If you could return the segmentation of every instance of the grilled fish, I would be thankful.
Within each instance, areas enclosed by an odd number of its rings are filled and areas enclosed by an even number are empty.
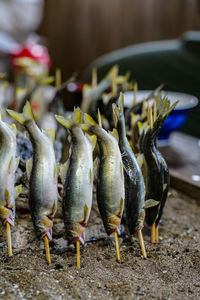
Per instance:
[[[55,135],[53,130],[45,131],[41,131],[35,122],[29,101],[25,104],[22,114],[11,110],[7,110],[8,113],[22,125],[26,128],[30,136],[34,151],[33,154],[33,159],[27,162],[27,171],[30,178],[29,181],[29,205],[32,218],[37,237],[40,239],[46,235],[50,241],[52,238],[52,233],[53,221],[57,207],[57,199],[58,195],[57,188],[57,169],[54,150],[53,148],[54,136]]]
[[[107,132],[96,123],[89,115],[85,114],[85,128],[96,135],[98,141],[100,152],[100,159],[98,171],[97,190],[97,200],[99,209],[104,225],[106,231],[108,235],[109,235],[116,231],[119,233],[120,231],[120,225],[124,207],[124,199],[125,195],[124,184],[124,177],[122,160],[120,150],[118,144],[118,134],[115,128],[112,132]]]
[[[20,160],[15,158],[16,152],[16,134],[17,132],[15,124],[9,125],[7,124],[0,119],[0,166],[1,164],[0,173],[0,218],[5,225],[8,221],[13,227],[15,219],[15,190],[14,186],[15,178],[15,172],[17,168],[19,161]]]
[[[96,136],[92,135],[84,134],[81,128],[81,112],[79,108],[77,108],[70,119],[67,119],[61,116],[56,116],[56,120],[69,130],[71,133],[71,143],[70,156],[68,160],[68,165],[67,170],[64,175],[63,202],[62,200],[63,211],[63,215],[67,238],[70,242],[79,241],[83,245],[85,238],[85,228],[87,224],[91,210],[93,193],[93,152],[96,142]]]

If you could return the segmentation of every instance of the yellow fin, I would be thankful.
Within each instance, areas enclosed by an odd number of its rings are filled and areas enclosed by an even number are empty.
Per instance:
[[[120,163],[120,172],[122,178],[123,176],[123,165],[121,161]]]
[[[142,168],[144,161],[144,155],[143,154],[139,154],[137,157],[137,161],[140,168]]]
[[[157,158],[155,154],[153,152],[152,154],[156,163],[157,167],[159,167]]]
[[[8,124],[11,129],[12,127],[12,129],[15,133],[17,136],[17,129],[15,124],[14,123],[12,124]]]
[[[21,184],[17,186],[15,186],[15,199],[21,194],[22,190],[22,184]]]
[[[93,126],[97,126],[98,124],[94,121],[92,117],[86,113],[84,115],[85,124],[87,124]]]
[[[90,135],[86,133],[85,136],[86,134],[86,136],[89,140],[92,146],[93,151],[96,145],[97,139],[96,135]]]
[[[82,115],[81,117],[81,112],[80,108],[77,108],[73,113],[71,117],[72,118],[66,118],[62,116],[56,115],[55,116],[56,120],[66,128],[70,130],[74,126],[80,125],[81,123]]]
[[[15,173],[19,165],[20,159],[20,157],[17,157],[15,163]]]
[[[119,141],[119,137],[118,132],[115,128],[111,131],[109,131],[109,135],[110,133],[117,141],[118,143]]]
[[[30,176],[32,168],[33,162],[33,158],[31,157],[30,159],[26,161],[26,169],[28,180],[30,177]]]
[[[6,203],[6,204],[9,208],[10,202],[10,195],[8,189],[5,189],[4,194],[5,199]]]
[[[115,214],[117,216],[122,217],[123,212],[124,208],[124,199],[122,198],[120,198],[120,202],[119,209]]]
[[[121,92],[120,91],[119,105],[120,112],[123,114],[124,108],[124,94]]]
[[[84,221],[85,223],[88,218],[89,216],[89,210],[87,205],[85,203],[84,210]]]
[[[30,120],[34,120],[34,118],[31,107],[30,103],[27,101],[23,109],[23,112],[21,113],[19,113],[15,111],[8,109],[7,110],[8,114],[11,116],[22,125],[27,121]]]
[[[89,176],[90,184],[92,184],[93,180],[92,170],[90,168],[89,172]]]
[[[143,208],[147,209],[148,208],[153,207],[159,204],[159,202],[152,199],[147,199],[149,200],[146,200],[143,206]]]
[[[164,184],[163,187],[163,192],[166,190],[167,186],[167,184]]]
[[[13,156],[12,156],[9,163],[8,167],[8,171],[12,166],[13,160]]]
[[[55,131],[53,129],[49,129],[47,132],[46,130],[42,129],[42,132],[48,136],[54,144],[55,138]]]
[[[113,116],[115,127],[116,128],[117,128],[118,118],[118,108],[114,102],[112,105]]]

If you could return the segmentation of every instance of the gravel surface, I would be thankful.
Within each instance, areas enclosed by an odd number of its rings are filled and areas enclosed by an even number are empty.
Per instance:
[[[16,226],[12,230],[14,256],[8,259],[7,248],[4,231],[1,225],[0,238],[0,299],[169,299],[200,299],[200,240],[199,225],[200,207],[195,201],[173,191],[172,196],[168,199],[162,222],[160,226],[160,242],[154,245],[150,243],[150,233],[148,228],[143,229],[144,237],[148,258],[144,260],[141,255],[137,237],[133,237],[131,242],[124,233],[120,239],[121,264],[116,261],[115,246],[112,239],[107,238],[103,229],[95,204],[87,231],[87,243],[81,249],[81,270],[76,269],[76,258],[74,246],[68,246],[64,238],[64,231],[61,216],[57,215],[54,228],[54,238],[51,244],[52,265],[46,264],[43,242],[37,242],[34,233],[30,217],[27,209],[21,210],[21,203],[17,213]],[[98,240],[91,242],[92,239]]]

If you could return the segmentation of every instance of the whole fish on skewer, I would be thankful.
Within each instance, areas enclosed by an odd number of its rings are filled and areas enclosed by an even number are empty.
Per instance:
[[[48,246],[48,241],[52,239],[52,233],[53,221],[57,208],[57,200],[58,196],[57,187],[57,167],[53,145],[55,132],[53,130],[45,131],[41,131],[35,122],[29,101],[25,104],[22,114],[11,110],[7,110],[8,113],[22,125],[23,125],[28,132],[34,149],[33,158],[28,161],[26,167],[30,178],[29,181],[29,205],[32,218],[36,234],[39,239],[45,238],[45,242],[47,254],[47,259],[50,264],[50,258]]]
[[[14,226],[15,218],[15,198],[21,191],[21,186],[14,188],[15,178],[15,172],[18,166],[19,162],[19,158],[15,159],[16,151],[16,136],[17,130],[14,124],[10,125],[0,120],[0,166],[1,164],[0,173],[0,219],[7,227],[9,257],[12,255],[12,247],[11,243],[10,230],[10,226]]]
[[[153,206],[159,203],[155,201],[151,200],[145,201],[145,197],[146,193],[145,186],[141,169],[137,160],[130,146],[126,135],[125,120],[123,112],[123,93],[120,94],[119,107],[116,105],[113,106],[113,110],[116,127],[119,135],[119,145],[122,157],[123,164],[124,168],[125,182],[125,198],[126,218],[128,227],[130,234],[138,233],[140,241],[143,256],[146,258],[146,252],[144,246],[142,235],[141,231],[143,227],[145,216],[145,208]]]
[[[81,112],[79,108],[77,108],[70,119],[65,118],[61,116],[56,116],[56,120],[69,130],[71,134],[71,147],[70,151],[71,153],[67,163],[67,168],[63,175],[64,179],[63,196],[62,207],[63,205],[63,215],[66,232],[66,236],[69,242],[77,242],[77,254],[79,257],[79,250],[80,244],[83,244],[85,239],[85,230],[89,217],[92,205],[93,189],[93,150],[96,144],[96,136],[92,135],[84,134],[81,128]],[[77,265],[80,267],[80,258],[78,257]]]
[[[163,103],[158,116],[154,123],[151,127],[144,123],[146,126],[146,128],[141,139],[141,143],[140,147],[143,154],[145,158],[146,179],[147,189],[147,199],[151,198],[159,202],[159,205],[146,209],[146,215],[145,219],[148,225],[152,227],[152,240],[154,243],[156,238],[154,233],[156,224],[158,225],[167,196],[167,194],[169,187],[168,170],[165,163],[164,159],[161,154],[157,148],[156,140],[159,132],[165,120],[170,113],[174,108],[176,106],[177,102],[170,107],[170,103],[166,98]],[[145,126],[139,123],[140,127]],[[157,219],[159,215],[159,220]]]
[[[124,207],[125,190],[124,187],[124,177],[122,160],[120,150],[118,144],[118,134],[115,128],[112,132],[107,132],[92,119],[89,115],[85,114],[85,128],[97,136],[100,152],[99,160],[100,159],[98,171],[97,192],[97,200],[99,209],[104,225],[106,231],[108,235],[115,233],[116,246],[118,246],[117,235],[120,231],[120,225]],[[117,249],[118,256],[118,260],[120,260],[119,252]],[[99,122],[101,126],[101,123],[99,118]]]

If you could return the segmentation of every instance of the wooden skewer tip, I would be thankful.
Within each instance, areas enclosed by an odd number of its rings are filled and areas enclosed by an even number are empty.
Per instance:
[[[11,233],[10,226],[9,222],[6,222],[6,228],[7,234],[8,248],[8,252],[10,258],[13,254],[12,251],[12,246]]]
[[[142,253],[144,259],[148,258],[147,257],[146,250],[145,249],[143,237],[142,232],[140,229],[138,232],[138,236],[139,240]]]
[[[46,258],[49,264],[51,264],[50,250],[49,247],[49,240],[47,236],[45,235],[44,239],[45,241],[45,246],[46,254]]]
[[[80,268],[80,241],[76,241],[76,245],[77,259],[77,267]]]
[[[115,243],[116,247],[117,257],[118,262],[121,262],[120,252],[119,247],[118,239],[118,235],[117,231],[114,232],[115,238]]]

